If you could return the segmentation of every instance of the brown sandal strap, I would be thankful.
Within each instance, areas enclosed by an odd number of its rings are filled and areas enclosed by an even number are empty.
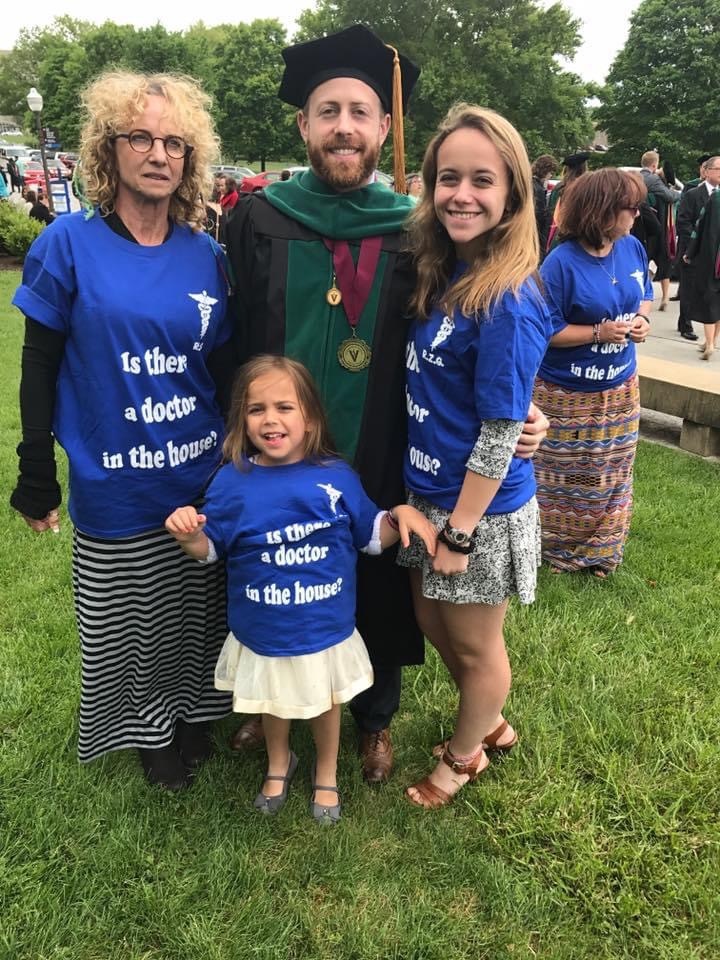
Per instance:
[[[453,772],[459,775],[467,775],[472,783],[487,767],[480,769],[480,765],[484,751],[483,744],[476,753],[469,761],[465,762],[458,760],[453,754],[448,743],[443,751],[441,759]]]
[[[497,743],[500,738],[505,732],[509,726],[508,720],[503,720],[503,722],[492,732],[486,735],[484,742],[487,747],[493,748],[497,746]]]
[[[427,777],[405,790],[409,800],[416,805],[429,809],[434,809],[448,804],[454,795],[450,794],[433,784],[429,777]],[[410,789],[415,789],[420,795],[420,800],[415,799],[409,792]]]

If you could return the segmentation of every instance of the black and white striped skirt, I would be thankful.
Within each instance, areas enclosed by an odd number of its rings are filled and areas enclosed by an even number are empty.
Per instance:
[[[218,719],[231,711],[231,696],[214,689],[214,668],[227,633],[225,577],[222,563],[203,565],[184,554],[179,545],[164,529],[116,540],[97,539],[75,529],[73,541],[73,585],[77,623],[81,645],[82,680],[78,750],[79,760],[88,761],[112,750],[137,747],[161,747],[170,744],[178,718],[196,722]]]

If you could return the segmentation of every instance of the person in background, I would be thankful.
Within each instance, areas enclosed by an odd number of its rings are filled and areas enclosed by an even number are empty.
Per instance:
[[[423,186],[422,175],[419,173],[412,173],[407,176],[406,185],[407,195],[417,202],[422,195],[423,191]]]
[[[677,218],[678,240],[678,258],[680,274],[680,333],[685,339],[697,341],[699,336],[693,332],[693,321],[702,323],[705,315],[705,310],[702,302],[695,294],[696,276],[696,265],[687,259],[686,254],[696,222],[710,197],[720,183],[720,157],[708,157],[702,166],[703,179],[697,186],[682,193]]]
[[[231,332],[225,316],[228,288],[223,254],[203,229],[205,214],[202,197],[210,186],[209,164],[217,150],[207,97],[191,79],[110,71],[96,79],[83,94],[84,117],[80,153],[87,195],[94,209],[59,217],[36,238],[25,261],[22,283],[12,301],[27,316],[20,391],[22,438],[19,448],[19,478],[10,502],[34,532],[59,532],[61,491],[56,477],[55,438],[65,450],[69,463],[69,512],[73,527],[73,588],[81,651],[82,678],[78,756],[84,762],[119,749],[137,749],[147,781],[173,792],[188,787],[194,770],[212,753],[209,723],[229,712],[231,698],[214,690],[213,668],[226,634],[223,569],[199,566],[186,556],[162,525],[174,505],[197,501],[218,462],[224,427],[213,372]]]
[[[704,179],[704,167],[708,160],[711,159],[712,154],[704,154],[697,158],[696,163],[698,167],[698,176],[687,181],[683,184],[682,191],[683,193],[701,184]]]
[[[549,224],[547,236],[546,254],[550,250],[556,241],[557,227],[560,211],[559,207],[566,187],[587,171],[587,164],[590,154],[586,152],[579,152],[565,157],[562,162],[562,175],[561,180],[553,189],[548,199],[548,209],[547,213]]]
[[[280,180],[282,181],[286,181],[290,179],[291,177],[291,171],[287,169],[285,169],[281,171],[280,176]]]
[[[657,213],[662,232],[659,242],[650,256],[655,261],[656,269],[653,279],[661,284],[661,302],[658,308],[661,312],[666,310],[669,299],[670,269],[670,258],[668,248],[668,208],[680,198],[681,190],[668,186],[658,172],[659,156],[656,151],[648,150],[641,157],[641,174],[647,190],[648,201]]]
[[[232,177],[228,176],[222,176],[218,181],[219,201],[222,213],[225,217],[229,217],[237,204],[239,197],[236,180]]]
[[[640,413],[636,345],[647,338],[653,295],[646,254],[638,239],[628,234],[647,191],[639,175],[607,167],[579,178],[565,192],[560,222],[561,241],[544,262],[540,272],[555,331],[536,380],[535,399],[551,420],[548,435],[534,459],[542,523],[543,553],[553,572],[585,570],[603,579],[620,565],[631,519],[634,462]]]
[[[684,261],[693,271],[692,290],[690,303],[691,317],[694,321],[703,323],[705,339],[701,348],[701,359],[709,361],[714,352],[720,320],[720,277],[718,273],[718,254],[720,244],[720,156],[713,156],[705,164],[705,182],[695,189],[704,200],[701,210],[687,246]]]
[[[548,234],[550,227],[548,212],[548,203],[547,182],[551,175],[557,170],[558,162],[556,158],[548,154],[539,156],[533,163],[531,168],[536,226],[539,240],[540,260],[545,259]]]
[[[28,213],[29,217],[47,225],[51,223],[55,218],[49,211],[46,200],[42,200],[36,196],[35,192],[31,190],[26,190],[26,201],[32,205]]]
[[[14,157],[10,156],[7,161],[7,170],[11,180],[11,191],[21,192],[22,188],[22,181],[17,162]]]

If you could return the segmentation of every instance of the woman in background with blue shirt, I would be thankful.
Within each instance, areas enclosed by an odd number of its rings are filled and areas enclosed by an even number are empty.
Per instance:
[[[637,443],[640,408],[635,344],[646,340],[653,297],[646,254],[640,242],[629,234],[647,190],[637,175],[610,168],[584,174],[566,190],[559,229],[564,240],[545,260],[540,271],[555,333],[542,364],[535,389],[535,399],[550,419],[550,431],[534,460],[542,522],[543,555],[555,572],[586,569],[603,579],[621,563],[631,515],[633,466]]]
[[[510,750],[518,736],[501,715],[510,685],[510,669],[502,629],[510,595],[517,594],[523,603],[533,602],[539,556],[538,514],[532,463],[513,454],[531,403],[533,380],[551,333],[550,320],[535,280],[538,246],[529,161],[520,136],[507,120],[490,110],[461,103],[450,111],[426,152],[423,168],[424,193],[410,221],[410,239],[419,272],[413,305],[419,318],[412,327],[406,353],[409,442],[404,471],[410,501],[440,529],[435,556],[430,558],[416,538],[398,559],[410,568],[417,623],[441,655],[459,689],[460,704],[453,737],[435,749],[440,761],[432,773],[406,791],[411,802],[426,808],[443,807],[466,782],[475,780],[489,765],[486,749]]]

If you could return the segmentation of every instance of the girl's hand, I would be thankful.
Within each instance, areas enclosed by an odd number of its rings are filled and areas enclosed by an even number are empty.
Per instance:
[[[59,515],[59,510],[55,508],[49,511],[45,518],[39,520],[31,518],[21,513],[21,515],[28,526],[35,532],[40,533],[49,530],[56,534],[60,532]]]
[[[515,450],[515,455],[524,459],[532,457],[546,436],[549,425],[549,421],[543,413],[535,404],[531,402],[527,418]]]
[[[432,567],[435,573],[446,575],[451,575],[460,574],[466,572],[469,560],[469,555],[450,550],[442,541],[439,541],[436,553],[432,562]]]
[[[635,316],[629,335],[631,340],[636,343],[643,343],[649,334],[650,325],[647,319],[639,314]]]
[[[175,510],[165,521],[165,528],[181,543],[187,543],[193,541],[201,533],[207,519],[205,515],[198,513],[193,506],[184,506]]]
[[[429,554],[434,557],[436,551],[437,537],[437,529],[418,509],[406,504],[393,507],[393,513],[398,523],[401,542],[404,547],[409,546],[410,538],[410,533],[414,533],[422,539]]]

